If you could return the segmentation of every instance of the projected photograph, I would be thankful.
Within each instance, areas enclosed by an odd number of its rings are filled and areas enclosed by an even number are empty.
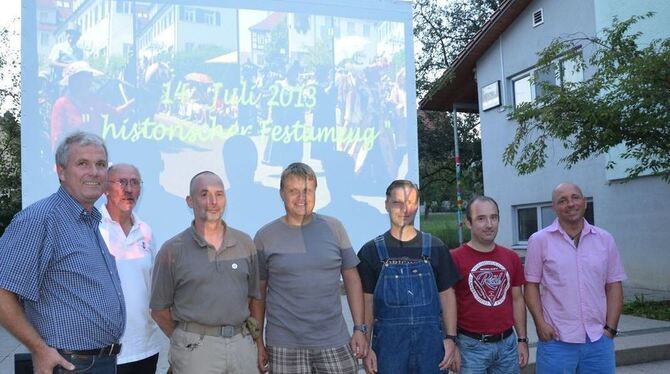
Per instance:
[[[225,220],[253,236],[261,225],[284,214],[278,191],[280,171],[292,162],[301,161],[311,165],[319,176],[316,211],[338,217],[347,227],[355,247],[369,238],[372,228],[356,229],[369,223],[383,231],[387,224],[383,211],[384,189],[396,177],[417,180],[416,159],[416,122],[413,103],[408,103],[408,93],[415,89],[413,78],[407,78],[409,42],[406,37],[411,18],[408,11],[406,22],[377,19],[351,18],[326,14],[298,13],[273,9],[245,9],[242,1],[239,7],[213,7],[212,3],[103,0],[36,1],[35,43],[37,58],[35,117],[40,123],[26,130],[42,166],[37,169],[45,184],[27,187],[29,196],[44,197],[57,183],[52,160],[56,145],[73,130],[86,130],[100,135],[108,145],[111,163],[128,162],[139,166],[144,183],[139,211],[163,241],[187,226],[191,216],[184,202],[190,177],[201,170],[211,170],[224,177],[228,198]]]

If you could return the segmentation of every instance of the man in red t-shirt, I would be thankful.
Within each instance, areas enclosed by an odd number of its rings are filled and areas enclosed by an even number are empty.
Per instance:
[[[471,240],[452,252],[452,257],[460,273],[463,277],[455,286],[457,304],[458,344],[461,354],[461,373],[479,372],[518,373],[528,362],[528,344],[526,332],[526,310],[521,287],[525,283],[521,261],[514,251],[496,244],[494,240],[498,232],[499,212],[497,203],[491,197],[477,196],[468,203],[466,224],[471,231]]]

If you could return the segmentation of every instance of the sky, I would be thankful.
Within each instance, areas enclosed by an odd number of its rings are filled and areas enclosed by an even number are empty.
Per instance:
[[[20,8],[21,0],[7,0],[3,2],[2,12],[0,12],[0,26],[4,27],[8,25],[9,22],[20,15]]]

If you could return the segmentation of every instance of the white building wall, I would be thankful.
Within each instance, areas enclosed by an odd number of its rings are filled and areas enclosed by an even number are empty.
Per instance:
[[[670,185],[655,177],[641,177],[624,184],[608,180],[606,167],[607,156],[601,155],[579,163],[568,171],[558,160],[567,153],[559,142],[549,142],[547,152],[548,158],[544,168],[530,175],[519,176],[513,168],[502,163],[504,148],[512,141],[516,124],[506,119],[507,112],[504,106],[513,106],[511,78],[533,67],[537,59],[537,53],[556,37],[581,32],[591,36],[599,29],[595,21],[604,17],[595,13],[605,1],[586,2],[578,0],[551,1],[539,0],[531,3],[527,8],[477,63],[477,82],[479,89],[497,80],[501,81],[502,106],[481,113],[482,152],[485,193],[499,201],[501,220],[497,242],[504,245],[525,248],[524,244],[516,241],[515,206],[526,204],[550,203],[552,189],[561,182],[569,181],[580,185],[585,195],[593,200],[595,224],[611,232],[617,241],[629,279],[627,284],[654,289],[670,290],[670,274],[666,269],[670,261],[670,231],[666,228],[670,220]],[[544,12],[544,24],[533,28],[531,14],[541,8]],[[664,0],[644,1],[646,12],[651,4],[661,4]],[[670,24],[666,22],[659,26],[667,30]],[[592,74],[593,70],[586,70],[585,78]],[[584,53],[588,58],[589,48],[584,48]],[[610,0],[609,5],[622,2]]]

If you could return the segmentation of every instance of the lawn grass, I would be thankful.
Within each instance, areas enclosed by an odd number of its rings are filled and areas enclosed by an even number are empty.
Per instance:
[[[624,314],[632,315],[652,319],[670,321],[670,300],[656,301],[646,301],[643,294],[639,296],[636,296],[634,301],[624,304],[623,311]]]
[[[456,219],[456,213],[452,212],[446,213],[430,213],[428,220],[421,216],[420,225],[422,231],[428,232],[438,237],[451,249],[457,248],[460,244],[458,241],[458,235]],[[463,240],[467,242],[470,238],[470,233],[463,222]],[[465,215],[462,213],[462,220],[465,220]]]

